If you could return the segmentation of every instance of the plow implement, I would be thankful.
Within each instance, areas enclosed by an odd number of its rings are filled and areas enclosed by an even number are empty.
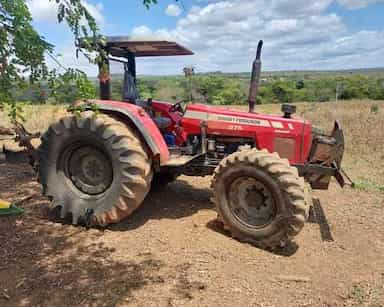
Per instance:
[[[32,140],[40,137],[41,133],[32,133],[28,132],[26,128],[20,123],[14,123],[13,127],[11,128],[0,127],[0,141],[13,141],[17,143],[20,147],[24,148],[25,151],[28,157],[29,163],[35,169],[35,163],[37,160],[37,153],[35,148],[32,144]],[[3,158],[6,161],[5,148],[4,144],[2,149],[0,149],[0,162]],[[3,152],[3,155],[1,155],[1,152]]]

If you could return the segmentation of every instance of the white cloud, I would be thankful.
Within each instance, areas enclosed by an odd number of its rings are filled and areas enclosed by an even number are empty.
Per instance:
[[[333,0],[299,0],[295,1],[285,0],[231,0],[233,1],[209,1],[205,6],[195,7],[189,11],[187,15],[179,20],[176,27],[168,30],[162,29],[152,30],[145,26],[139,27],[134,31],[151,38],[174,40],[192,49],[196,55],[192,57],[180,57],[176,63],[173,59],[171,64],[166,58],[146,59],[139,61],[138,72],[156,74],[179,73],[183,65],[195,64],[197,71],[203,72],[220,70],[225,71],[249,71],[259,39],[263,39],[265,43],[263,58],[265,70],[308,69],[334,69],[373,66],[384,66],[384,32],[377,31],[350,33],[343,22],[342,18],[336,14],[326,11]],[[343,1],[342,5],[351,8],[355,6],[358,0],[338,0]],[[364,48],[358,46],[364,41]]]
[[[35,21],[48,22],[53,22],[57,21],[57,6],[55,2],[53,2],[45,0],[28,0],[27,3],[29,9],[31,13],[33,18]]]
[[[179,74],[184,66],[194,65],[198,72],[220,71],[249,71],[259,39],[264,39],[263,70],[341,69],[384,66],[384,31],[364,31],[350,32],[340,16],[327,10],[333,0],[299,0],[295,1],[285,0],[224,0],[202,2],[190,9],[186,16],[179,19],[174,29],[151,29],[146,25],[138,25],[131,33],[133,39],[161,39],[175,41],[194,51],[196,55],[184,57],[141,58],[137,60],[139,74]],[[336,0],[350,10],[362,5],[367,5],[374,0]],[[59,50],[63,55],[63,63],[69,66],[74,66],[74,48],[70,47],[64,52]],[[93,75],[97,75],[97,69],[81,59],[76,65]],[[113,71],[118,72],[117,66],[113,66]]]
[[[97,67],[89,63],[89,62],[85,57],[80,54],[78,59],[76,56],[76,48],[74,45],[73,40],[56,48],[55,52],[61,55],[58,59],[61,64],[65,67],[77,68],[93,76],[97,76]],[[50,1],[48,0],[27,0],[26,2],[34,20],[35,21],[45,23],[57,23],[57,15],[58,7],[55,0]],[[103,9],[102,3],[92,4],[85,0],[81,0],[84,6],[95,19],[99,26],[103,26],[105,22],[105,19],[102,13]],[[51,68],[61,69],[48,55],[46,58],[48,66]]]
[[[30,11],[34,20],[39,22],[43,22],[56,23],[57,21],[57,14],[58,6],[55,0],[50,1],[48,0],[27,0],[27,4]],[[102,13],[103,9],[102,3],[98,3],[94,5],[84,0],[81,1],[84,6],[95,19],[98,24],[103,24],[105,20]]]
[[[86,73],[90,76],[97,76],[98,72],[98,68],[97,65],[90,63],[88,59],[80,53],[78,59],[76,56],[76,48],[74,45],[73,41],[69,41],[61,47],[56,48],[56,53],[60,55],[56,57],[58,61],[64,68],[76,68]],[[52,69],[54,68],[63,73],[65,70],[54,61],[53,61],[51,57],[47,56],[46,59],[48,67]]]
[[[301,14],[305,12],[309,14],[314,14],[322,12],[325,9],[333,2],[338,2],[342,6],[348,9],[358,9],[363,8],[376,3],[384,2],[384,0],[315,0],[311,1],[305,0],[294,0],[296,1],[288,0],[270,0],[270,2],[274,4],[277,11],[281,11],[285,14]],[[217,3],[225,0],[198,0],[199,3]]]
[[[142,25],[144,26],[135,27],[132,31],[131,35],[132,39],[138,39],[136,40],[143,39],[150,39],[153,35],[151,29],[146,26]]]
[[[82,2],[83,5],[88,11],[95,19],[97,23],[104,23],[105,21],[104,17],[102,13],[103,9],[103,4],[100,2],[94,5],[84,0]]]
[[[304,0],[297,0],[293,1],[289,0],[272,0],[272,9],[274,13],[286,16],[306,16],[311,15],[309,16],[317,15],[324,11],[334,0],[316,0],[312,1]]]
[[[175,17],[180,16],[180,15],[182,11],[180,7],[180,6],[173,4],[169,4],[171,5],[168,5],[165,11],[165,12],[168,16],[172,16]]]
[[[343,6],[349,9],[358,9],[363,8],[375,3],[384,2],[383,0],[338,0],[339,3]]]

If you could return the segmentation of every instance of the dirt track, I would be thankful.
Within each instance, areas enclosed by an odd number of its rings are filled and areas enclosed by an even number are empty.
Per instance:
[[[348,189],[343,191],[333,184],[329,192],[314,192],[316,217],[311,219],[294,244],[276,253],[261,250],[247,244],[241,244],[222,233],[213,222],[216,216],[210,201],[209,178],[193,178],[183,177],[163,190],[152,192],[143,205],[135,214],[123,222],[104,231],[84,229],[52,222],[47,219],[45,212],[47,202],[39,196],[39,187],[27,165],[19,164],[0,164],[0,198],[14,200],[32,197],[19,205],[27,210],[23,217],[15,218],[1,218],[0,225],[0,306],[72,306],[76,305],[89,306],[287,306],[384,306],[384,235],[383,194],[378,192],[365,192]]]

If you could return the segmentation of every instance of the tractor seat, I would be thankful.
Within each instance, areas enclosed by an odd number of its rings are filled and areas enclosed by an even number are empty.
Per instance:
[[[143,109],[147,111],[152,109],[152,104],[151,106],[152,101],[149,99],[144,100],[142,99],[136,99],[135,101],[135,105],[136,105],[143,108]]]
[[[160,130],[168,128],[172,123],[171,119],[166,117],[154,117],[152,118],[155,123]]]
[[[139,106],[145,110],[151,117],[157,126],[160,130],[168,128],[172,123],[171,119],[170,119],[166,117],[155,117],[152,108],[152,101],[151,99],[145,100],[137,99],[135,102],[136,105]]]

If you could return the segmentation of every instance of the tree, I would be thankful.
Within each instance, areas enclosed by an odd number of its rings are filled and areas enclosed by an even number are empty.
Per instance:
[[[0,71],[0,105],[9,104],[13,121],[18,120],[18,114],[12,88],[21,86],[27,77],[31,83],[33,83],[48,77],[49,73],[45,60],[45,53],[53,57],[54,46],[45,40],[32,26],[32,17],[24,0],[0,0],[0,60],[1,64]],[[81,0],[56,0],[58,7],[58,21],[67,23],[77,42],[81,36],[94,39],[99,39],[97,26],[94,19],[85,8],[82,4]],[[77,52],[83,52],[89,59],[90,57],[86,50],[78,48]]]
[[[384,100],[384,79],[380,79],[372,81],[371,81],[369,85],[369,97],[370,99],[379,100]]]
[[[92,81],[87,78],[86,74],[80,71],[72,69],[68,69],[64,74],[60,74],[59,76],[53,71],[48,79],[48,84],[51,92],[50,94],[54,99],[56,103],[66,103],[75,101],[80,99],[80,100],[92,98],[96,98],[96,89]]]
[[[278,81],[273,83],[272,87],[272,91],[276,99],[277,100],[281,103],[289,103],[293,101],[294,91],[286,82],[280,81]]]
[[[54,46],[45,40],[32,26],[32,18],[25,0],[0,0],[0,108],[7,104],[9,105],[14,122],[16,121],[19,108],[16,108],[16,104],[13,89],[22,85],[27,77],[31,83],[51,77],[54,72],[49,72],[45,60],[45,54],[47,54],[55,60],[54,51]],[[57,15],[59,23],[65,22],[68,26],[73,35],[76,42],[78,42],[82,36],[82,46],[76,43],[76,54],[82,53],[91,61],[95,63],[106,63],[102,60],[106,56],[101,48],[96,47],[103,44],[104,40],[100,34],[95,20],[83,5],[81,0],[48,0],[47,1],[56,1],[58,9]],[[79,81],[84,75],[80,72],[72,69],[69,74]],[[156,4],[158,0],[143,0],[142,2],[148,9],[151,4]],[[96,51],[96,56],[92,59],[90,51]],[[68,77],[68,69],[66,73]]]
[[[208,103],[213,103],[213,98],[219,94],[224,88],[224,78],[219,76],[209,76],[207,77],[201,77],[197,78],[195,83],[196,89],[197,92],[204,97],[204,100]]]
[[[154,80],[138,79],[137,82],[137,87],[139,92],[140,98],[145,99],[154,98],[156,90],[156,83],[158,83]]]
[[[212,103],[215,104],[225,105],[234,104],[232,105],[244,104],[246,100],[246,96],[239,83],[233,80],[227,80],[224,85],[224,88],[220,90],[221,91],[212,98]]]
[[[299,90],[303,89],[305,86],[304,80],[300,80],[296,82],[296,89]]]

